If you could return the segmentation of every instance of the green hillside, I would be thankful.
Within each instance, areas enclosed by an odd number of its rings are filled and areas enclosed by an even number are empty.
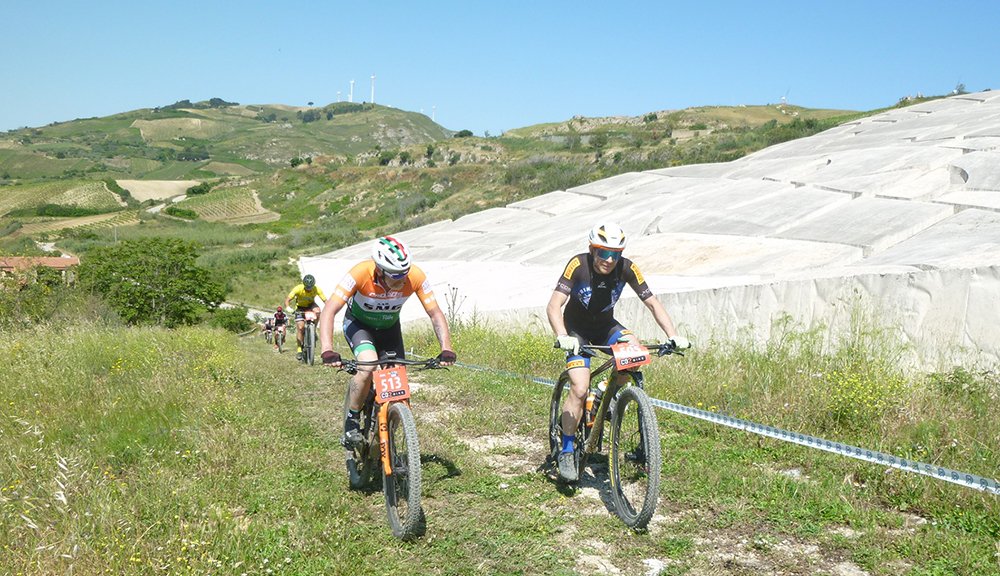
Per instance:
[[[451,133],[421,114],[370,104],[333,103],[322,107],[296,107],[273,105],[241,105],[214,100],[208,103],[181,102],[167,107],[137,110],[102,118],[83,119],[11,131],[0,137],[0,175],[5,180],[66,177],[86,175],[101,178],[201,178],[230,175],[234,168],[219,167],[227,164],[255,172],[265,172],[279,166],[287,166],[293,157],[338,156],[346,159],[371,150],[431,142],[447,138]]]
[[[785,140],[811,135],[866,113],[781,106],[701,107],[629,117],[583,118],[519,128],[498,136],[476,137],[467,130],[453,133],[420,114],[381,106],[340,102],[324,106],[240,105],[214,99],[195,103],[184,101],[168,106],[11,131],[0,136],[0,253],[24,251],[23,237],[58,242],[59,246],[83,257],[89,248],[125,238],[159,236],[193,239],[205,247],[202,258],[232,289],[231,298],[256,306],[270,305],[297,272],[292,262],[300,255],[327,251],[382,233],[398,231],[625,173],[695,163],[729,161]],[[185,188],[199,181],[210,189],[206,195],[181,197]],[[108,194],[82,197],[88,183],[94,192],[107,188]],[[65,206],[65,215],[49,205]],[[106,215],[121,210],[121,218]]]

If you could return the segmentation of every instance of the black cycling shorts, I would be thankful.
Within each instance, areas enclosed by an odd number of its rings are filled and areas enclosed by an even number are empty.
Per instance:
[[[363,350],[375,350],[381,359],[386,351],[394,351],[398,359],[405,359],[405,351],[399,321],[387,328],[378,329],[370,327],[353,318],[345,317],[343,328],[344,336],[355,357]]]

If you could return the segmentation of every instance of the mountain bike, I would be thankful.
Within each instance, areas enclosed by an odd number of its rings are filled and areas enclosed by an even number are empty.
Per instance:
[[[301,361],[306,364],[313,365],[315,358],[315,345],[317,337],[316,326],[318,315],[312,308],[296,313],[296,320],[302,318],[304,322]]]
[[[590,373],[590,388],[576,434],[574,454],[578,472],[582,475],[588,457],[602,451],[605,424],[609,422],[608,465],[612,498],[615,512],[627,526],[636,530],[644,529],[655,511],[659,490],[661,457],[657,419],[652,403],[644,390],[643,374],[635,369],[652,361],[651,355],[682,354],[671,344],[646,344],[623,342],[610,346],[584,345],[582,350],[592,353],[600,352],[608,356],[607,360]],[[562,448],[562,404],[571,386],[568,371],[563,371],[554,388],[550,406],[549,443],[551,462],[555,463]],[[618,374],[625,374],[630,378],[622,385],[617,384]]]
[[[286,335],[286,325],[279,325],[274,328],[274,335],[273,340],[279,354],[282,353]]]
[[[265,341],[267,344],[271,344],[273,339],[273,329],[268,327],[264,327],[264,333],[263,333]]]
[[[414,419],[410,407],[410,388],[406,366],[418,366],[425,369],[443,368],[436,357],[421,361],[395,358],[395,352],[388,352],[382,359],[374,361],[345,360],[341,369],[353,375],[362,367],[374,367],[372,385],[361,410],[361,433],[365,441],[359,446],[345,449],[349,484],[352,489],[362,489],[373,482],[377,474],[381,473],[387,517],[394,536],[406,540],[421,535],[425,526],[424,514],[420,503],[421,493],[421,465],[418,437]],[[350,384],[345,394],[344,415],[346,419],[350,398]]]

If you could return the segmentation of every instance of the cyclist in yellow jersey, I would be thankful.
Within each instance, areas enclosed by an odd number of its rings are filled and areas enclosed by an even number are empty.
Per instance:
[[[286,298],[286,307],[291,308],[293,302],[295,303],[294,314],[296,325],[297,357],[301,359],[304,330],[304,312],[309,309],[319,314],[319,307],[316,303],[317,297],[321,303],[326,301],[326,297],[321,289],[317,286],[313,275],[308,274],[303,277],[302,282],[291,290]]]
[[[321,357],[324,365],[341,366],[341,355],[333,350],[333,320],[340,309],[346,307],[343,328],[344,336],[358,361],[376,361],[384,351],[394,351],[397,358],[405,358],[399,316],[402,306],[410,296],[416,294],[429,318],[441,347],[438,358],[445,367],[456,361],[446,317],[439,306],[423,271],[418,267],[411,264],[409,251],[403,243],[389,235],[377,239],[373,247],[371,259],[358,263],[339,282],[321,315],[320,322]],[[353,446],[362,441],[360,430],[360,409],[371,386],[372,368],[360,368],[352,378],[350,399],[345,423],[344,446]]]

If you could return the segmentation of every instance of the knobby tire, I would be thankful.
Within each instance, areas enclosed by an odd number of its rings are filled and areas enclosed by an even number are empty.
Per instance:
[[[387,515],[394,536],[406,540],[422,534],[424,530],[424,519],[420,501],[421,493],[421,467],[418,438],[415,422],[409,407],[402,403],[393,403],[388,406],[388,420],[389,450],[392,474],[387,476],[383,474],[383,484]]]
[[[608,455],[612,495],[616,513],[627,526],[636,530],[644,529],[652,517],[658,500],[661,465],[661,455],[657,421],[653,406],[645,392],[636,386],[622,388],[617,399],[612,416],[610,443]]]

